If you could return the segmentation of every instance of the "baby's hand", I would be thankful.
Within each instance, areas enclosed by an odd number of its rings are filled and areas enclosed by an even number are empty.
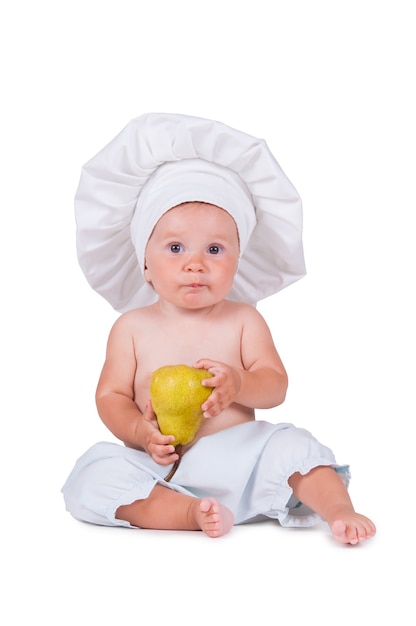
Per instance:
[[[215,417],[219,414],[234,402],[241,385],[241,378],[237,369],[226,364],[208,359],[200,359],[194,365],[194,367],[208,370],[213,376],[202,381],[202,384],[207,387],[212,387],[213,391],[207,400],[201,406],[205,418]]]
[[[158,465],[170,465],[179,459],[179,455],[176,453],[175,448],[172,444],[175,438],[173,435],[164,435],[160,432],[155,414],[150,401],[149,401],[146,406],[143,417],[148,426],[148,431],[146,437],[146,451]]]

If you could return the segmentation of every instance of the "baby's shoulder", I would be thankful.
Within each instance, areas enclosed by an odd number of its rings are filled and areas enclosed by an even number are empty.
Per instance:
[[[118,330],[126,330],[128,329],[133,330],[138,327],[143,327],[147,324],[151,322],[154,317],[151,312],[151,306],[133,309],[121,314],[117,319],[114,324],[113,329]]]
[[[227,314],[235,316],[241,316],[241,318],[254,318],[261,317],[259,312],[254,306],[247,303],[228,300],[224,301],[225,307]]]
[[[219,321],[221,321],[225,324],[231,324],[236,328],[242,329],[248,326],[254,327],[265,323],[263,318],[256,308],[252,305],[246,303],[226,300],[224,303],[224,307],[219,316]]]
[[[227,301],[227,313],[225,317],[230,320],[232,320],[232,324],[236,327],[247,330],[247,329],[260,330],[268,327],[267,323],[262,315],[255,306],[247,303]]]

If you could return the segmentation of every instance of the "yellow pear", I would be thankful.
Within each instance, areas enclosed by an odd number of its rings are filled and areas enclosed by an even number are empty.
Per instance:
[[[174,435],[176,440],[172,443],[176,446],[185,446],[193,441],[204,419],[201,406],[212,392],[212,388],[201,385],[201,381],[212,376],[207,370],[195,368],[180,364],[181,365],[168,365],[155,370],[152,376],[150,388],[150,395],[154,411],[156,415],[160,431],[166,435]]]

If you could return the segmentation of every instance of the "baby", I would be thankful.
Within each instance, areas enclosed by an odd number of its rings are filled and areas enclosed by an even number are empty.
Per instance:
[[[252,303],[230,298],[245,254],[255,259],[263,252],[268,262],[267,245],[251,254],[250,245],[260,217],[249,191],[235,174],[214,163],[188,159],[159,166],[143,187],[131,223],[131,234],[146,293],[153,293],[153,302],[128,308],[117,320],[110,333],[105,361],[96,392],[97,410],[106,427],[124,444],[100,443],[92,447],[77,462],[63,489],[68,510],[78,519],[100,524],[155,529],[201,530],[212,538],[222,536],[236,524],[268,517],[277,520],[284,526],[306,526],[325,519],[335,540],[354,545],[376,534],[374,523],[354,510],[348,491],[348,468],[338,466],[331,450],[317,441],[309,432],[289,424],[275,424],[255,419],[255,409],[272,408],[284,402],[288,378],[267,324]],[[213,375],[202,382],[213,391],[202,407],[205,419],[194,441],[182,450],[180,463],[170,483],[165,480],[167,473],[179,458],[170,435],[161,435],[149,397],[150,382],[153,371],[164,365],[181,363],[208,370]],[[273,236],[268,248],[280,245]],[[263,234],[270,234],[268,226]]]

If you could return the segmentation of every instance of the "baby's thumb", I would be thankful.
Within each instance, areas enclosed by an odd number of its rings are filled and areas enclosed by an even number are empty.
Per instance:
[[[154,422],[156,418],[152,405],[151,400],[148,400],[146,404],[145,409],[143,415],[144,419],[149,422]]]

